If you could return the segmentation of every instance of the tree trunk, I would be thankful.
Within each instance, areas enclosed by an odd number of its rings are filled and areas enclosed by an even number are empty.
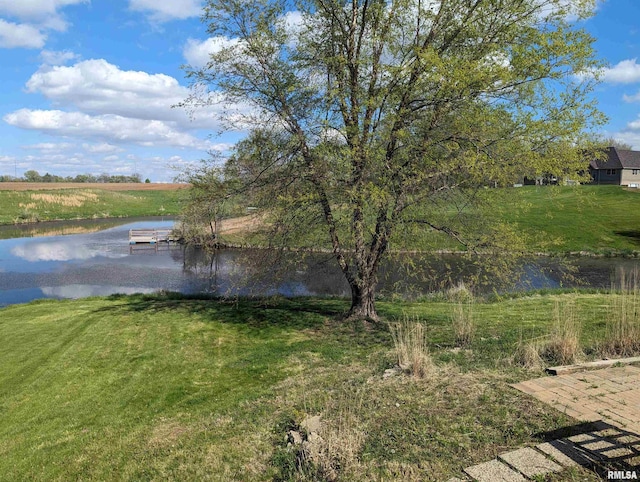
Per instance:
[[[346,319],[364,319],[374,321],[378,321],[379,319],[375,307],[375,291],[376,283],[374,278],[373,280],[365,281],[359,283],[355,282],[351,282],[351,306]]]

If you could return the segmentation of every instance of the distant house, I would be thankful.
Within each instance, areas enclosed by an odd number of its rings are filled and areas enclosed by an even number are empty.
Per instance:
[[[640,151],[627,150],[614,147],[608,147],[606,158],[599,160],[591,160],[589,170],[594,184],[612,184],[633,187],[640,187]]]

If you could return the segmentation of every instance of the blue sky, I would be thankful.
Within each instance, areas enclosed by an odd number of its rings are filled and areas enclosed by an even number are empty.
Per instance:
[[[0,63],[3,69],[0,88],[0,174],[21,175],[29,169],[63,175],[86,173],[130,174],[136,172],[155,181],[171,181],[177,172],[171,168],[206,158],[208,151],[225,151],[240,137],[238,132],[215,137],[220,128],[214,108],[200,112],[192,120],[185,110],[170,108],[189,94],[181,64],[200,64],[221,39],[209,39],[200,18],[202,1],[195,0],[0,0]],[[601,134],[629,143],[636,149],[640,148],[640,0],[610,0],[598,2],[597,15],[583,24],[596,39],[597,54],[608,66],[595,93],[600,108],[610,119]]]

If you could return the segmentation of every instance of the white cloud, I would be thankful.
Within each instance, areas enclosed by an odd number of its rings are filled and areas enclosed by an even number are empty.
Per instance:
[[[640,64],[637,63],[637,58],[623,60],[611,68],[607,68],[602,71],[602,77],[604,81],[612,83],[623,83],[623,84],[640,82]]]
[[[640,150],[640,116],[635,120],[627,123],[626,127],[620,132],[614,133],[609,136],[617,140],[631,145],[633,150]]]
[[[68,150],[74,147],[74,145],[69,143],[52,143],[41,143],[30,145],[22,146],[23,149],[30,149],[44,151],[63,151]]]
[[[625,132],[618,133],[612,136],[616,140],[631,145],[632,149],[636,150],[640,150],[640,132],[625,131]]]
[[[300,33],[304,23],[303,20],[302,12],[295,10],[288,12],[281,17],[280,21],[283,25],[286,31],[290,34]]]
[[[3,14],[16,17],[23,19],[39,19],[48,18],[58,15],[58,9],[71,5],[75,5],[89,2],[89,0],[0,0],[0,14]]]
[[[170,107],[188,96],[188,89],[179,85],[175,78],[162,74],[151,74],[139,71],[124,71],[102,59],[81,61],[72,66],[59,66],[41,68],[28,81],[26,85],[27,91],[31,93],[40,93],[58,105],[73,105],[86,112],[102,114],[114,114],[139,118],[168,120],[176,118],[176,112]]]
[[[42,48],[46,40],[46,35],[41,32],[38,28],[28,24],[19,24],[8,22],[0,18],[0,48]]]
[[[66,63],[79,58],[79,55],[67,50],[63,51],[58,51],[44,50],[40,53],[40,57],[44,65],[52,66],[65,65]]]
[[[222,110],[222,106],[212,106],[200,109],[191,116],[185,109],[171,107],[187,99],[190,93],[189,89],[183,86],[173,77],[163,74],[151,74],[140,71],[125,71],[103,59],[92,59],[76,63],[71,66],[44,66],[31,76],[26,85],[27,92],[40,93],[53,102],[54,106],[61,107],[73,106],[83,112],[98,115],[110,114],[138,119],[169,121],[178,123],[182,129],[206,128],[215,129],[219,128],[218,113]]]
[[[194,67],[204,67],[209,61],[210,55],[218,52],[224,48],[232,47],[238,44],[239,40],[237,39],[231,39],[220,36],[216,36],[203,41],[191,38],[188,39],[183,51],[183,55],[188,64]]]
[[[129,0],[129,9],[136,11],[140,11],[149,14],[151,21],[162,22],[178,19],[184,19],[202,15],[202,4],[201,0],[133,0]]]
[[[0,16],[5,17],[0,19],[0,48],[42,48],[47,38],[46,30],[66,31],[68,25],[64,18],[58,10],[64,7],[88,2],[90,0],[0,0]],[[6,18],[17,19],[19,23],[10,22]]]
[[[605,0],[595,0],[595,2],[592,6],[589,2],[579,2],[572,0],[556,0],[552,2],[545,1],[540,2],[541,8],[540,18],[546,19],[559,16],[570,22],[575,22],[579,20],[583,20],[587,14],[591,13],[591,7],[593,6],[596,12],[604,1]]]
[[[633,102],[640,102],[640,92],[637,93],[633,95],[631,95],[623,94],[623,100],[630,103]]]
[[[216,36],[203,40],[189,38],[186,43],[183,49],[183,55],[188,64],[194,67],[203,67],[210,61],[210,55],[219,52],[224,48],[235,47],[241,42],[238,38],[231,38],[220,36]],[[279,18],[279,24],[291,35],[295,35],[301,31],[303,24],[303,17],[301,12],[295,10],[288,12]]]
[[[82,146],[86,152],[91,153],[106,153],[121,152],[122,149],[114,145],[106,143],[96,144],[86,144],[86,143]]]
[[[4,115],[3,120],[12,126],[38,132],[55,139],[23,147],[32,150],[31,155],[22,158],[27,169],[45,170],[60,175],[105,172],[139,172],[156,180],[167,180],[166,164],[174,162],[175,149],[200,151],[196,158],[201,157],[204,151],[227,151],[231,147],[228,143],[215,144],[208,140],[199,139],[195,132],[203,128],[212,133],[220,129],[220,114],[225,113],[228,119],[252,111],[246,106],[215,103],[192,112],[172,106],[185,100],[192,93],[171,76],[140,71],[125,71],[103,59],[84,60],[70,65],[55,65],[72,59],[74,54],[70,52],[48,52],[43,55],[45,63],[28,81],[25,88],[27,92],[40,94],[50,101],[51,110],[21,109]],[[133,154],[140,146],[153,149],[158,158],[147,163]],[[161,166],[156,169],[165,173],[160,175],[153,166]],[[140,169],[133,167],[136,161]]]
[[[113,253],[102,250],[91,248],[85,245],[75,241],[61,241],[59,242],[48,242],[44,243],[38,242],[34,242],[14,247],[11,251],[13,255],[31,262],[44,261],[56,261],[85,260],[99,257],[120,258],[126,256],[126,254]]]
[[[11,125],[52,135],[94,139],[116,143],[131,143],[149,147],[158,146],[203,149],[209,149],[209,143],[198,139],[186,133],[178,131],[171,123],[155,120],[134,119],[110,114],[106,115],[92,116],[78,112],[66,112],[58,110],[39,110],[21,109],[4,116],[4,121]]]

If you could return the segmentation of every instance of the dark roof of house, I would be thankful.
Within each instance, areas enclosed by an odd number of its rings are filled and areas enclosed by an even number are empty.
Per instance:
[[[618,157],[623,168],[640,169],[640,151],[626,150],[617,149]]]
[[[614,147],[609,147],[607,150],[607,156],[605,159],[593,160],[589,163],[592,169],[640,169],[640,151],[627,150]]]

